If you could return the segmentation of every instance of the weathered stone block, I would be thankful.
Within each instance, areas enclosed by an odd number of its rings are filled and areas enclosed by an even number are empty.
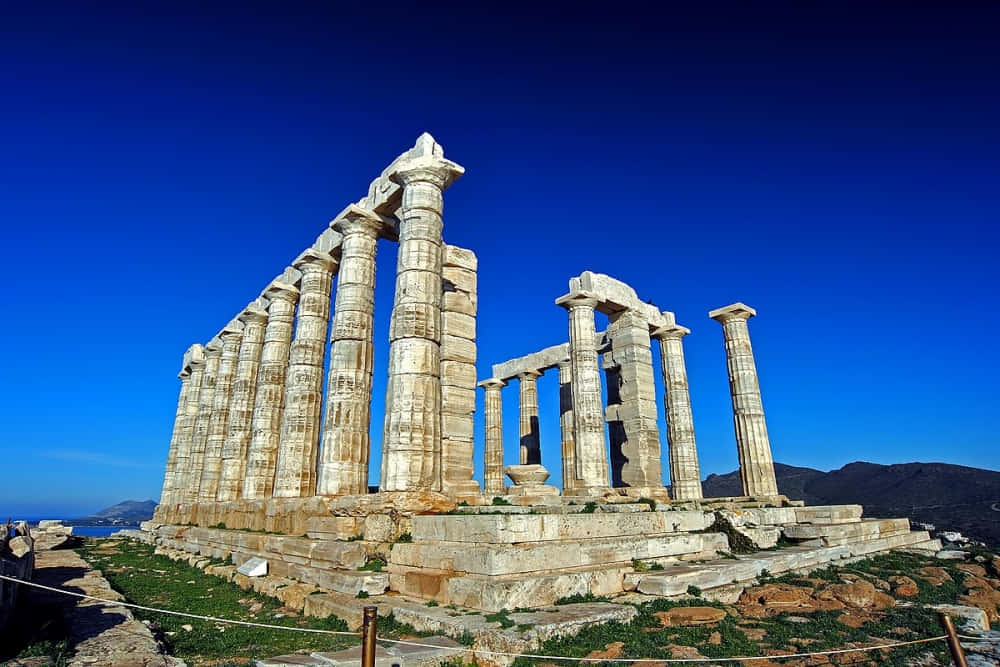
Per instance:
[[[444,246],[443,265],[447,267],[459,267],[473,271],[477,271],[478,267],[478,260],[475,254],[472,250],[467,249],[456,246],[445,244]]]
[[[442,385],[449,385],[464,388],[471,388],[475,386],[476,382],[476,374],[475,365],[470,363],[449,360],[441,362],[441,381]]]
[[[441,361],[456,361],[471,364],[476,363],[477,353],[477,349],[475,341],[446,334],[442,336],[441,347]]]
[[[447,311],[461,313],[466,315],[475,316],[477,312],[477,306],[478,300],[476,296],[462,291],[454,291],[452,292],[444,292],[442,300],[442,310]]]
[[[476,318],[471,315],[455,312],[444,311],[442,314],[442,334],[470,340],[476,340]]]
[[[477,275],[475,271],[457,267],[449,266],[443,266],[443,278],[447,289],[447,284],[450,283],[455,289],[471,293],[477,292]]]

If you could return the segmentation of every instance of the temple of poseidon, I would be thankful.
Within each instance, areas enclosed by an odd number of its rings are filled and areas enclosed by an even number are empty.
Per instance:
[[[464,172],[427,133],[372,181],[365,196],[344,208],[321,234],[206,342],[190,345],[181,361],[180,390],[160,504],[141,534],[168,555],[186,557],[247,587],[289,598],[309,615],[338,615],[357,627],[362,604],[373,604],[418,628],[449,633],[449,617],[426,601],[474,610],[541,609],[571,594],[680,596],[692,585],[720,599],[736,594],[762,572],[798,571],[894,548],[936,551],[941,546],[903,519],[866,519],[859,505],[807,507],[778,493],[748,324],[756,310],[740,302],[710,311],[724,341],[743,496],[703,498],[683,347],[688,330],[613,277],[588,271],[569,279],[569,292],[554,299],[568,320],[568,339],[492,366],[490,377],[476,377],[477,258],[474,251],[445,243],[442,194]],[[539,438],[537,379],[546,372],[558,373],[563,488],[547,485]],[[375,258],[378,240],[399,243],[388,342],[373,339]],[[373,348],[386,343],[389,351],[379,486],[369,489]],[[519,465],[505,466],[500,394],[515,379],[520,401]],[[587,604],[557,607],[580,622],[624,619],[628,605]],[[483,487],[474,478],[474,424],[477,386],[485,393]],[[657,398],[652,345],[657,344],[665,396]],[[665,486],[660,444],[666,442],[669,486]],[[594,313],[606,313],[608,328],[597,332]],[[657,428],[660,404],[667,420],[665,439]],[[484,623],[480,638],[485,642],[496,630]],[[211,565],[208,556],[232,563]]]

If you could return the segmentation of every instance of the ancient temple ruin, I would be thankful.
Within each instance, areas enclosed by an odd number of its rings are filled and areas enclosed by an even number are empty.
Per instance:
[[[160,505],[145,529],[162,550],[181,550],[231,560],[236,567],[255,557],[267,562],[268,576],[316,588],[304,603],[307,611],[350,616],[356,594],[398,593],[390,603],[400,610],[408,597],[486,610],[545,605],[571,594],[611,595],[629,590],[652,595],[682,595],[690,584],[709,591],[751,580],[764,570],[777,573],[891,548],[936,548],[925,532],[911,532],[906,519],[864,520],[859,506],[807,507],[778,493],[748,324],[755,309],[738,302],[707,313],[723,331],[743,496],[704,499],[682,340],[691,332],[616,278],[588,271],[569,279],[568,292],[553,300],[567,316],[567,340],[493,365],[489,378],[476,374],[477,259],[474,251],[445,243],[443,192],[464,172],[427,133],[372,181],[365,196],[344,208],[322,232],[216,334],[186,350]],[[374,339],[375,253],[379,239],[399,242],[388,342]],[[560,442],[542,443],[539,432],[538,378],[554,369],[558,373]],[[520,442],[504,443],[501,394],[512,380],[518,381]],[[373,373],[388,374],[382,442],[370,442]],[[474,478],[476,386],[484,391],[483,487]],[[541,447],[559,450],[563,488],[548,485]],[[368,487],[371,447],[382,448],[377,490]],[[373,349],[388,344],[388,369],[373,368]],[[664,396],[657,396],[653,344],[658,343]],[[504,450],[517,446],[519,464],[504,467]],[[801,546],[763,553],[783,537]],[[386,572],[359,569],[374,559],[385,561]],[[597,312],[607,315],[608,328],[598,333],[594,319]],[[657,427],[661,404],[667,433]]]

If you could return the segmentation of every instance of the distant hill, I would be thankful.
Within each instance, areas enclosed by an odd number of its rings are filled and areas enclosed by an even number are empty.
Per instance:
[[[78,524],[86,523],[102,525],[107,524],[134,524],[151,519],[157,503],[153,500],[139,501],[127,500],[99,511],[89,516],[73,521]]]
[[[939,530],[956,530],[971,538],[983,541],[995,548],[1000,547],[1000,472],[942,463],[913,463],[882,465],[864,462],[855,462],[828,473],[817,470],[774,463],[779,491],[792,499],[803,500],[808,504],[862,504],[865,508],[865,516],[876,517],[906,516],[915,521],[934,524]],[[741,493],[738,471],[722,475],[711,474],[702,482],[705,496],[733,496]]]

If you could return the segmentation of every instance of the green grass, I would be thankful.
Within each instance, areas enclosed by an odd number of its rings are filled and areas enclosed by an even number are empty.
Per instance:
[[[379,557],[370,557],[365,561],[367,562],[358,569],[362,571],[381,572],[387,564],[385,560]]]
[[[129,540],[90,541],[79,550],[80,555],[96,569],[100,569],[113,587],[132,603],[201,615],[284,626],[346,631],[346,623],[334,617],[323,619],[289,615],[277,599],[242,590],[234,584],[207,574],[185,563],[172,561],[164,556],[154,555],[152,546]],[[135,610],[136,618],[153,622],[154,632],[162,639],[172,654],[194,664],[234,657],[248,658],[272,656],[302,649],[335,651],[357,644],[358,640],[352,637],[293,632],[277,629],[252,628]],[[116,551],[101,549],[106,546],[118,546]],[[250,607],[260,604],[259,610],[251,612]],[[183,630],[183,625],[191,625],[192,631]]]
[[[509,613],[505,608],[496,613],[484,615],[484,617],[487,622],[496,622],[500,624],[501,628],[505,628],[514,627],[515,623],[509,616]]]

